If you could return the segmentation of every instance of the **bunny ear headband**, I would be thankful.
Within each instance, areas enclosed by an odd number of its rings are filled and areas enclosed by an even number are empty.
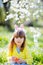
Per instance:
[[[15,33],[19,30],[24,32],[26,36],[26,30],[24,29],[24,25],[22,23],[19,28],[18,25],[15,24],[14,28],[15,28],[14,32]],[[14,35],[13,33],[13,35],[11,39],[12,40]]]
[[[24,25],[22,23],[19,28],[18,25],[15,25],[15,33],[19,30],[24,32],[26,35],[26,30],[24,29]]]

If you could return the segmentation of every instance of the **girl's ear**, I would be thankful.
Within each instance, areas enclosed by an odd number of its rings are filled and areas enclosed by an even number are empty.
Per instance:
[[[18,25],[14,24],[16,25],[14,27],[16,31],[18,29]]]
[[[24,25],[22,24],[21,23],[20,28],[24,28]]]

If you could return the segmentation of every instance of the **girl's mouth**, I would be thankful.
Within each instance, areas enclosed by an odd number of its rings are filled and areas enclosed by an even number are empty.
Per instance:
[[[20,43],[20,41],[17,42]]]

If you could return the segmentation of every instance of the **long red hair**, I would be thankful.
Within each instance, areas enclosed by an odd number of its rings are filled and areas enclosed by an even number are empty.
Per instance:
[[[24,37],[24,40],[21,46],[21,50],[22,52],[25,46],[25,43],[26,39],[25,32],[23,31],[18,30],[17,32],[14,32],[13,36],[10,42],[8,47],[9,51],[12,51],[13,52],[14,43],[16,46],[16,42],[15,44],[14,39],[16,37],[22,37],[20,38]]]

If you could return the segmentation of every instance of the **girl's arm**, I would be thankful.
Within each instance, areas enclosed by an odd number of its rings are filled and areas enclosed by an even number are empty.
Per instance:
[[[29,50],[28,49],[30,48],[26,47],[25,52],[25,56],[26,56],[25,60],[27,63],[28,64],[32,65],[33,59],[31,54]]]

